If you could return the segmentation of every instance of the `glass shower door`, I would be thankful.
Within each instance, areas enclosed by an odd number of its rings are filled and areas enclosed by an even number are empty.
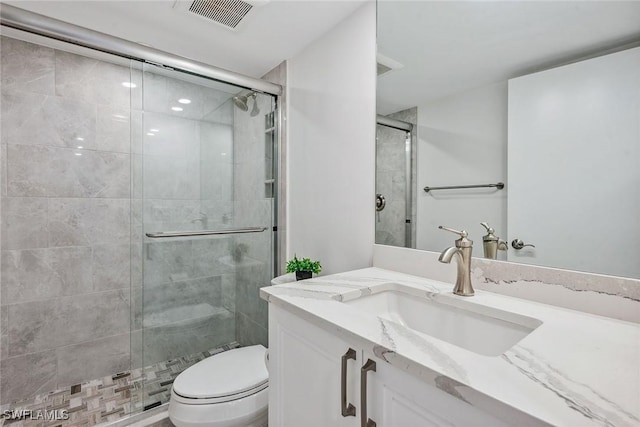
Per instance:
[[[375,243],[386,245],[412,247],[411,222],[411,141],[410,134],[406,131],[378,124],[376,128],[376,208],[375,231]]]
[[[181,371],[208,356],[231,348],[259,343],[267,346],[267,304],[259,299],[259,288],[268,285],[273,275],[274,256],[273,252],[274,198],[275,103],[272,97],[192,75],[145,64],[139,72],[139,83],[142,87],[134,138],[139,148],[134,167],[134,223],[138,224],[135,234],[139,240],[139,289],[133,347],[138,349],[140,369],[145,377],[138,404],[145,410],[169,401],[171,382]]]

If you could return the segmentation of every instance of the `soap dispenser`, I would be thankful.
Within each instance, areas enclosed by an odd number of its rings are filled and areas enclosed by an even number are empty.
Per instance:
[[[483,241],[484,257],[488,259],[496,259],[498,250],[502,250],[506,251],[508,247],[507,243],[494,235],[494,229],[489,226],[486,222],[480,224],[487,230],[487,234],[483,237]]]

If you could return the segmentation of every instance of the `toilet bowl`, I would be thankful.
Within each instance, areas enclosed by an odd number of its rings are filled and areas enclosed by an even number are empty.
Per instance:
[[[169,406],[169,418],[176,427],[266,427],[268,419],[268,374],[265,362],[267,349],[260,344],[231,350],[209,357],[193,365],[177,376],[173,384]]]

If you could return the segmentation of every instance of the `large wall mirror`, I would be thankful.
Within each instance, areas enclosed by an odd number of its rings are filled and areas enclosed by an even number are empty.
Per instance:
[[[451,246],[456,236],[438,229],[438,225],[467,230],[474,243],[474,256],[640,279],[640,2],[592,1],[497,1],[382,1],[378,2],[378,61],[376,167],[376,243],[436,251]]]

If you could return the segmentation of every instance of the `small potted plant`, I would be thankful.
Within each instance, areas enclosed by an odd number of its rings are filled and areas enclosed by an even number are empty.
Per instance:
[[[294,255],[294,258],[288,261],[286,267],[286,272],[291,273],[296,272],[296,280],[302,280],[311,278],[313,274],[319,274],[322,268],[319,261],[312,261],[308,258],[298,259],[296,255]]]

